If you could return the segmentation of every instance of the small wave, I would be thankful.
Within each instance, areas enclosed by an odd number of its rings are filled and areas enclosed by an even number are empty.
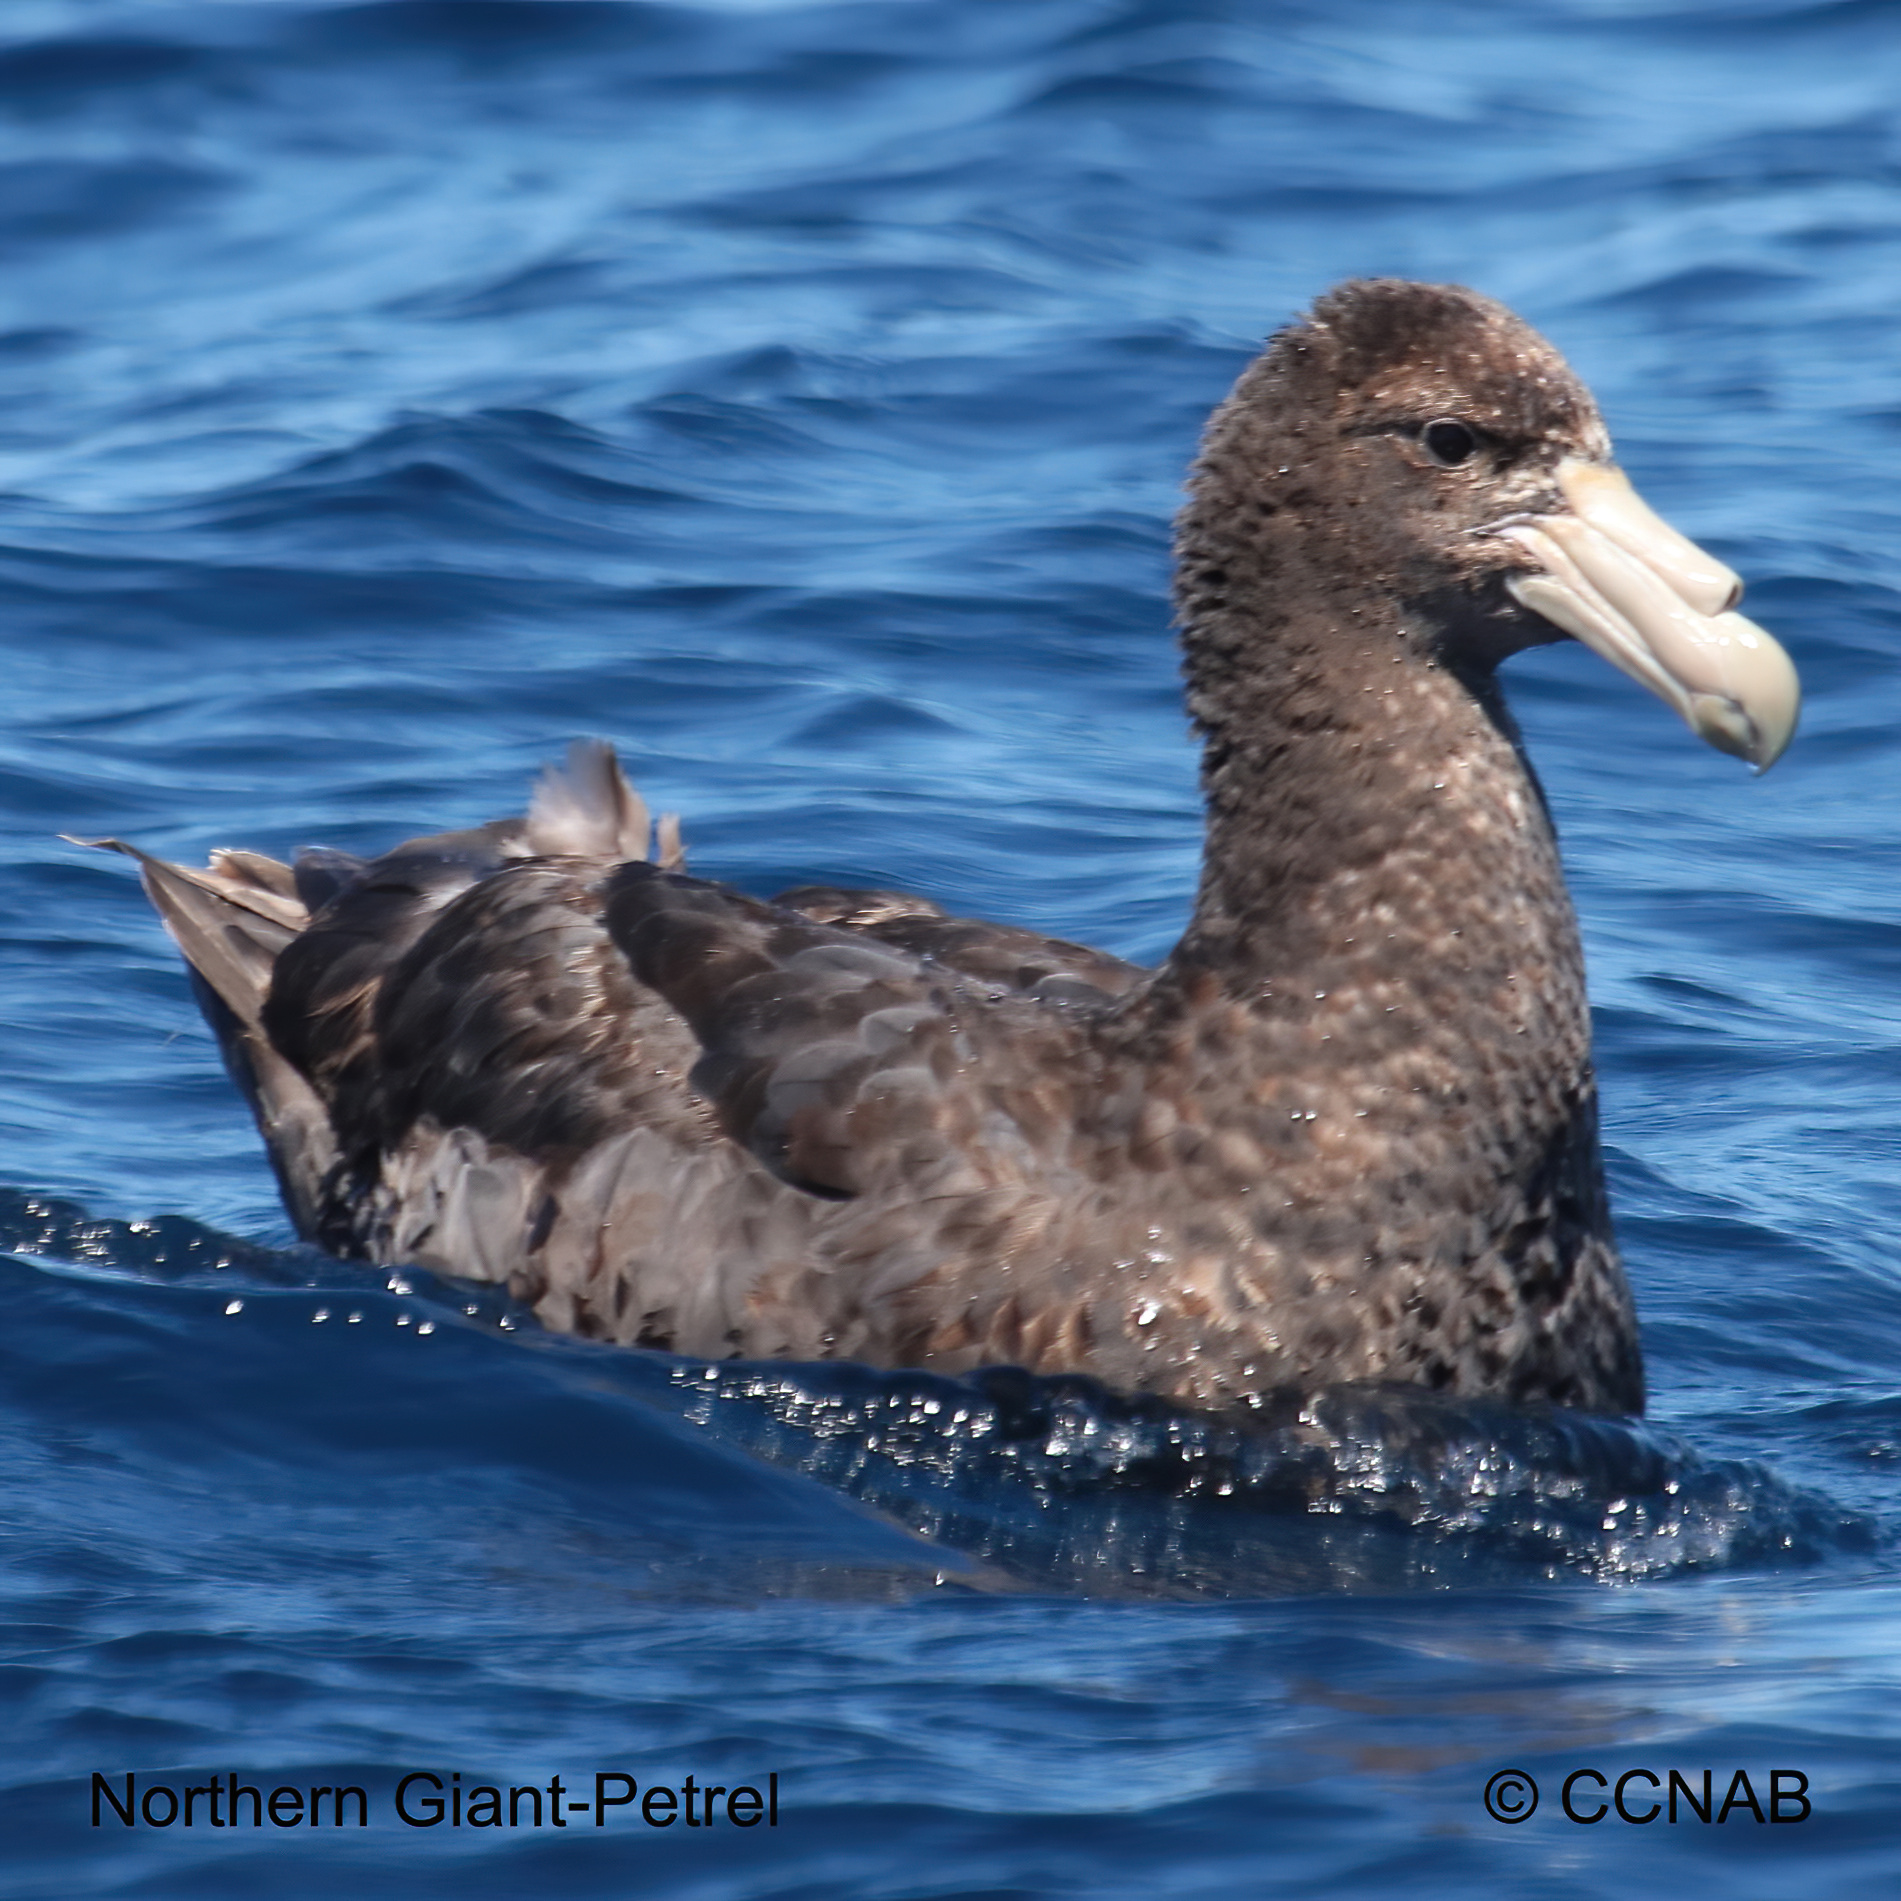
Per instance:
[[[1085,1377],[989,1367],[964,1379],[848,1364],[710,1363],[544,1335],[494,1289],[475,1291],[414,1272],[401,1280],[404,1299],[428,1302],[446,1324],[500,1327],[561,1357],[589,1391],[658,1408],[775,1467],[809,1477],[1024,1588],[1105,1596],[1262,1596],[1506,1585],[1569,1575],[1621,1582],[1724,1569],[1813,1563],[1874,1547],[1872,1523],[1752,1461],[1707,1459],[1679,1436],[1640,1422],[1453,1399],[1409,1387],[1349,1385],[1272,1396],[1251,1416],[1207,1415],[1149,1395],[1120,1395]],[[73,1202],[0,1190],[0,1250],[168,1282],[357,1287],[367,1274],[308,1249],[273,1252],[179,1218],[127,1222],[93,1217]]]
[[[446,52],[500,63],[539,53],[556,59],[589,48],[641,48],[690,33],[694,20],[690,10],[610,0],[369,0],[368,4],[302,10],[292,18],[291,36],[308,45],[356,54],[411,51]]]
[[[0,240],[13,250],[32,244],[61,246],[155,225],[197,208],[207,198],[229,187],[229,179],[207,168],[147,159],[135,164],[35,158],[0,164]]]
[[[0,1252],[60,1261],[77,1267],[184,1279],[236,1270],[275,1282],[283,1279],[287,1255],[228,1236],[183,1217],[169,1216],[129,1221],[92,1215],[74,1201],[0,1186]]]
[[[1207,1416],[1146,1395],[1121,1396],[1082,1376],[1036,1377],[1014,1368],[986,1369],[962,1380],[832,1365],[794,1367],[732,1363],[678,1367],[670,1381],[684,1415],[766,1459],[812,1475],[933,1538],[1038,1586],[1170,1595],[1394,1590],[1577,1575],[1622,1582],[1733,1567],[1808,1563],[1873,1546],[1870,1522],[1745,1460],[1707,1460],[1679,1436],[1635,1421],[1456,1400],[1409,1387],[1352,1385],[1274,1396],[1253,1417]]]

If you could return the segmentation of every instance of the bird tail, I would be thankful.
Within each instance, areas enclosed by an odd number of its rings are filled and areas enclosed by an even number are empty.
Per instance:
[[[216,850],[202,871],[171,863],[115,838],[69,842],[122,853],[138,862],[146,893],[187,961],[198,1001],[220,1044],[227,1068],[247,1098],[269,1151],[288,1210],[302,1235],[315,1234],[322,1186],[338,1161],[337,1142],[328,1113],[308,1079],[271,1045],[261,1021],[277,957],[310,921],[290,868],[258,853]]]
[[[69,841],[124,854],[139,863],[146,893],[187,961],[197,999],[219,1042],[227,1068],[249,1102],[271,1157],[288,1211],[305,1238],[335,1239],[324,1231],[340,1169],[341,1149],[328,1109],[307,1075],[274,1046],[262,1019],[279,956],[325,907],[345,894],[367,869],[363,861],[343,852],[301,852],[294,867],[250,851],[216,850],[203,870],[170,863],[116,838]],[[439,868],[461,864],[469,884],[526,855],[574,855],[651,860],[669,871],[685,864],[677,819],[668,814],[651,824],[646,805],[622,773],[611,746],[583,740],[538,783],[528,815],[464,833],[412,841],[393,856],[424,851]]]

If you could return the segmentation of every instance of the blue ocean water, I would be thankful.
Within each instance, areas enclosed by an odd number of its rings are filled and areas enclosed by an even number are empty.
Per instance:
[[[1900,1462],[1901,684],[1895,481],[1901,470],[1901,10],[1883,0],[1357,0],[878,0],[649,5],[627,0],[11,0],[0,13],[0,1012],[0,1262],[10,1321],[0,1332],[0,1886],[10,1896],[1348,1897],[1889,1896],[1901,1867],[1901,1587],[1891,1492]],[[653,802],[682,812],[695,867],[741,885],[882,882],[1149,959],[1184,919],[1199,838],[1164,602],[1169,514],[1200,420],[1267,332],[1336,278],[1373,271],[1471,283],[1520,308],[1588,377],[1649,499],[1741,571],[1809,693],[1796,749],[1762,781],[1691,741],[1660,705],[1574,647],[1513,662],[1512,695],[1560,822],[1591,961],[1611,1169],[1655,1396],[1646,1428],[1346,1401],[1252,1443],[1081,1387],[680,1363],[551,1338],[491,1296],[344,1266],[297,1246],[176,960],[122,865],[57,839],[111,832],[181,857],[218,845],[365,847],[518,809],[531,773],[580,732],[613,737]],[[778,1784],[776,1827],[405,1828],[390,1796],[413,1770],[479,1784]],[[363,1788],[369,1827],[91,1826],[91,1776]],[[1807,1821],[1569,1822],[1557,1790],[1571,1770],[1807,1777]],[[1537,1814],[1501,1826],[1481,1798],[1502,1769],[1539,1779]]]

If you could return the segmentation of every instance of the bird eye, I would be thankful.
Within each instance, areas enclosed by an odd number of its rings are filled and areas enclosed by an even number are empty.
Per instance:
[[[1464,423],[1452,418],[1440,418],[1427,423],[1420,433],[1420,440],[1430,457],[1442,467],[1455,467],[1467,461],[1477,449],[1478,441],[1474,431]]]

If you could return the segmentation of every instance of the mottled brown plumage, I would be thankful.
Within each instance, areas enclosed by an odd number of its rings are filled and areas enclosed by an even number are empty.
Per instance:
[[[1515,590],[1555,571],[1579,469],[1604,488],[1609,444],[1590,398],[1547,344],[1499,306],[1463,290],[1378,281],[1343,287],[1275,339],[1211,419],[1179,527],[1177,598],[1191,711],[1204,737],[1208,846],[1191,924],[1156,972],[894,893],[805,888],[767,903],[648,860],[648,821],[604,749],[580,749],[523,821],[411,844],[370,865],[316,854],[290,873],[232,853],[201,874],[146,861],[149,888],[197,970],[232,1064],[256,1106],[300,1226],[342,1253],[509,1282],[552,1326],[688,1352],[963,1367],[1010,1361],[1219,1406],[1284,1386],[1373,1379],[1631,1412],[1644,1400],[1635,1322],[1604,1199],[1581,954],[1549,819],[1494,679],[1496,663],[1604,602],[1530,612]],[[1705,735],[1763,762],[1795,716],[1712,674],[1697,650],[1664,662]],[[1626,574],[1593,542],[1578,557],[1611,593]],[[1680,585],[1714,615],[1728,583],[1697,574]]]

